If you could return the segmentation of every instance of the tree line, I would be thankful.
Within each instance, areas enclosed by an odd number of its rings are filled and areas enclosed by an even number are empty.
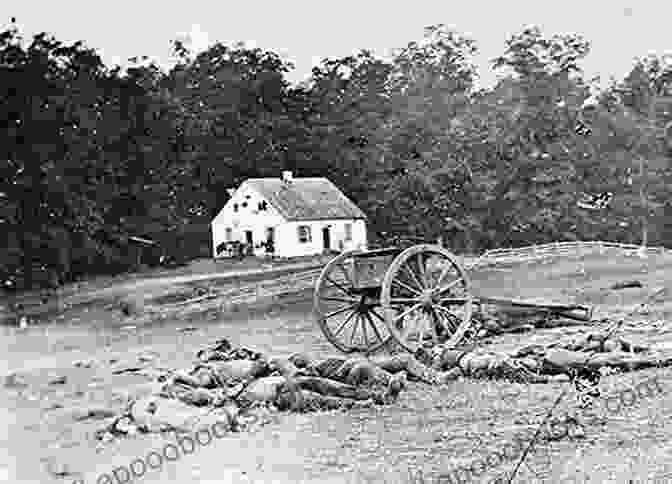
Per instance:
[[[672,154],[672,63],[668,57],[649,56],[634,60],[629,74],[602,89],[579,66],[591,47],[580,35],[548,35],[531,26],[510,37],[491,67],[500,74],[494,87],[479,89],[473,60],[478,51],[475,41],[442,25],[428,27],[419,41],[409,43],[385,60],[365,50],[349,57],[324,59],[300,85],[291,85],[286,78],[293,65],[272,51],[218,43],[196,54],[174,40],[175,66],[164,70],[145,57],[133,59],[129,68],[105,65],[96,51],[79,42],[66,44],[45,33],[24,40],[15,24],[0,33],[0,280],[8,290],[62,284],[87,275],[128,271],[136,264],[129,237],[137,236],[157,241],[167,254],[184,259],[211,255],[209,222],[227,200],[227,189],[250,177],[276,177],[285,168],[301,176],[327,176],[369,214],[371,234],[386,242],[402,237],[435,240],[440,236],[453,250],[474,252],[490,248],[560,240],[593,239],[664,244],[671,242],[670,161]],[[589,194],[612,193],[606,206],[591,207],[579,202]]]

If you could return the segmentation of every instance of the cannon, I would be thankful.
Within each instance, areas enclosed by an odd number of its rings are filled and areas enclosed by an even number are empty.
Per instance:
[[[315,285],[313,303],[313,315],[323,334],[332,345],[344,353],[373,353],[395,341],[405,350],[414,353],[421,347],[430,347],[439,343],[455,348],[469,329],[474,306],[488,304],[523,309],[541,308],[550,316],[558,316],[581,321],[591,321],[592,309],[580,305],[542,304],[529,301],[479,297],[474,296],[468,275],[455,256],[449,251],[439,245],[421,244],[405,248],[397,247],[343,252],[331,260],[323,269]]]

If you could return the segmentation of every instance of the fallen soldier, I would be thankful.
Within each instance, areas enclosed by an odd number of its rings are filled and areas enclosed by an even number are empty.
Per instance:
[[[406,385],[406,378],[435,385],[455,379],[460,373],[459,369],[443,372],[428,367],[409,354],[398,354],[391,356],[380,356],[370,359],[362,357],[340,357],[315,360],[301,354],[267,360],[262,353],[244,348],[233,348],[225,338],[198,353],[199,363],[190,372],[178,371],[173,374],[170,384],[164,393],[191,404],[215,405],[226,400],[233,401],[242,408],[250,407],[256,402],[275,405],[279,409],[292,409],[296,411],[308,411],[312,409],[346,407],[357,402],[368,402],[383,404],[394,401]],[[211,390],[210,395],[201,389]]]
[[[273,361],[271,365],[288,379],[288,383],[280,389],[281,401],[277,402],[281,408],[294,407],[303,405],[307,410],[313,408],[331,408],[350,404],[346,400],[371,400],[377,404],[390,403],[406,387],[406,378],[430,384],[442,384],[454,379],[460,374],[459,370],[440,372],[428,367],[409,354],[399,354],[391,356],[380,356],[370,359],[359,357],[345,358],[331,358],[315,361],[302,354],[294,354],[285,362]],[[301,394],[292,396],[292,392]],[[305,402],[307,396],[309,404]]]
[[[403,372],[411,379],[434,385],[442,384],[456,378],[455,372],[444,372],[433,369],[417,360],[414,356],[404,353],[394,355],[390,356],[381,355],[372,358],[356,357],[349,358],[341,357],[328,358],[324,360],[312,361],[307,356],[299,354],[292,355],[289,359],[299,370],[296,375],[315,376],[337,380],[350,385],[373,384],[387,385],[392,381],[393,375]]]

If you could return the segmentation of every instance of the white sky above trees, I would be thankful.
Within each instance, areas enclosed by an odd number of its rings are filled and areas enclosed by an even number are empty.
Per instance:
[[[193,0],[182,2],[119,0],[112,2],[92,2],[88,0],[63,0],[56,2],[28,1],[14,3],[3,11],[8,17],[0,20],[6,26],[13,15],[26,38],[44,30],[67,42],[81,40],[98,51],[106,63],[122,63],[130,57],[145,55],[165,66],[171,63],[171,44],[174,39],[190,40],[192,47],[197,51],[219,41],[229,45],[241,41],[248,46],[276,51],[297,66],[288,78],[296,82],[307,79],[312,67],[325,57],[343,57],[365,48],[381,56],[389,55],[391,51],[421,37],[425,26],[443,23],[474,39],[481,51],[476,59],[483,85],[490,85],[496,78],[489,68],[489,61],[503,52],[505,40],[528,24],[538,24],[546,34],[580,33],[592,43],[592,51],[584,65],[587,76],[600,75],[605,82],[611,76],[622,77],[632,65],[634,57],[652,53],[672,53],[672,38],[669,34],[672,3],[658,0],[592,2],[584,0],[567,0],[548,2],[529,0],[454,2],[443,0],[416,0],[410,3],[375,0],[340,0],[336,2],[319,2],[303,0],[240,2]]]

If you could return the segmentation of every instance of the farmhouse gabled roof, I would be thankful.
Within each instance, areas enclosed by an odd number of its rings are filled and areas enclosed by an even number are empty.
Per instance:
[[[331,182],[327,178],[319,177],[307,177],[303,178],[295,178],[289,183],[284,181],[280,178],[250,178],[243,183],[255,190],[280,212],[283,217],[290,221],[336,219],[366,219],[364,212]]]

